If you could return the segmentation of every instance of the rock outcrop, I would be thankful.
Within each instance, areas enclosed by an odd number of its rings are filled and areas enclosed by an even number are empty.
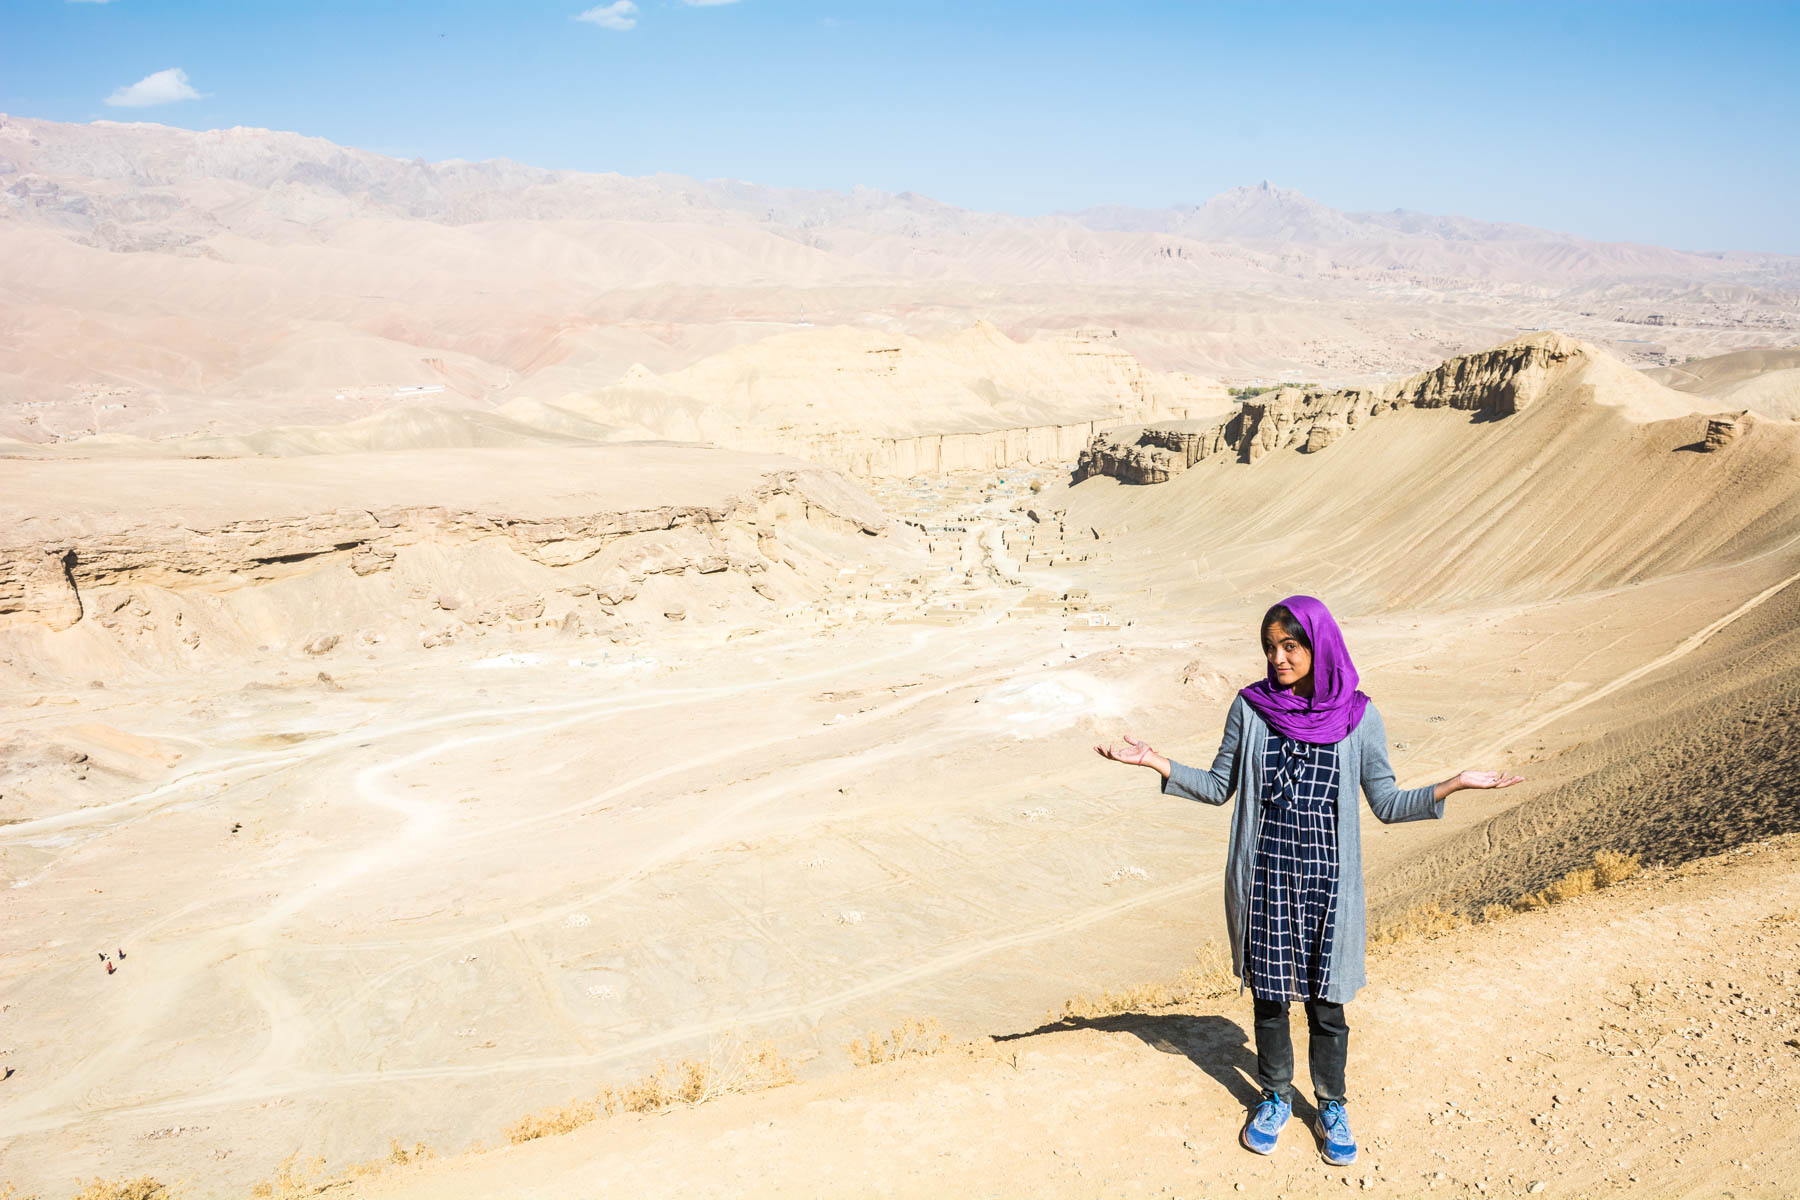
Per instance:
[[[53,544],[0,545],[0,628],[34,625],[54,631],[68,630],[88,615],[83,596],[97,597],[92,616],[113,634],[144,635],[157,628],[147,592],[220,594],[335,569],[351,579],[384,575],[411,553],[442,557],[496,543],[537,567],[572,568],[566,592],[611,607],[631,601],[651,576],[740,572],[755,586],[772,565],[789,561],[775,540],[778,524],[797,519],[842,533],[885,534],[889,523],[873,503],[820,470],[774,471],[749,493],[719,505],[680,505],[535,519],[427,505],[373,510],[337,510],[282,519],[245,520],[203,529],[121,524],[106,531],[75,534]],[[529,594],[470,604],[469,620],[492,623],[561,621],[564,614],[547,614],[543,597]],[[339,633],[300,630],[294,644],[310,655],[325,655],[340,644]],[[465,606],[461,598],[424,592],[418,607],[446,613]],[[179,608],[168,623],[181,624]]]
[[[84,607],[72,571],[76,561],[75,551],[64,545],[23,545],[4,552],[4,565],[0,567],[0,617],[9,612],[30,611],[39,622],[53,630],[66,629],[83,619]]]
[[[1167,424],[1140,426],[1121,426],[1098,432],[1080,452],[1076,461],[1076,475],[1078,479],[1101,474],[1110,475],[1135,483],[1163,483],[1209,454],[1216,452],[1225,445],[1222,426],[1201,422],[1171,422]]]
[[[1309,453],[1321,451],[1349,431],[1398,406],[1397,401],[1365,388],[1334,391],[1311,389],[1282,389],[1246,400],[1237,416],[1222,427],[1220,442],[1242,462],[1253,463],[1274,450],[1293,448]]]
[[[1543,397],[1562,368],[1587,352],[1581,343],[1551,331],[1538,331],[1481,353],[1450,359],[1436,368],[1402,382],[1395,393],[1396,405],[1423,408],[1443,407],[1476,412],[1490,418],[1504,417],[1521,410]]]
[[[1236,414],[1215,425],[1171,422],[1108,429],[1092,437],[1078,459],[1077,478],[1104,473],[1132,483],[1163,483],[1202,459],[1220,455],[1249,464],[1281,449],[1318,454],[1381,415],[1403,408],[1443,408],[1471,412],[1479,420],[1499,420],[1529,407],[1575,377],[1571,373],[1589,366],[1626,372],[1620,383],[1607,376],[1597,385],[1583,385],[1590,398],[1615,403],[1596,391],[1614,387],[1627,395],[1619,403],[1646,418],[1658,401],[1638,398],[1634,390],[1652,386],[1614,362],[1600,363],[1591,347],[1553,332],[1539,331],[1477,354],[1458,357],[1388,388],[1313,389],[1283,388],[1243,399]],[[1721,430],[1719,445],[1730,439],[1731,431]]]

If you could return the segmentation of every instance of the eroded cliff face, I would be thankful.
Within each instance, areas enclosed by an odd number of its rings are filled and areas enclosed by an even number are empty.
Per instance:
[[[1066,463],[1074,460],[1104,423],[1091,421],[1070,424],[1034,426],[979,432],[937,434],[906,438],[880,438],[872,447],[864,469],[848,468],[855,474],[873,477],[936,474],[967,470],[998,470],[1020,464]]]
[[[1529,406],[1545,394],[1559,374],[1587,352],[1581,343],[1551,331],[1540,331],[1477,354],[1450,359],[1433,370],[1403,381],[1394,392],[1398,405],[1422,408],[1444,407],[1475,412],[1494,418],[1508,416]]]
[[[1320,453],[1373,419],[1401,408],[1448,408],[1472,412],[1493,420],[1508,416],[1537,402],[1586,359],[1588,351],[1580,342],[1544,330],[1480,353],[1456,358],[1386,389],[1280,389],[1243,400],[1237,413],[1219,423],[1166,422],[1098,431],[1079,454],[1077,478],[1104,474],[1134,483],[1163,483],[1203,459],[1223,455],[1250,464],[1277,450]]]
[[[1227,444],[1223,425],[1203,422],[1170,422],[1165,424],[1120,426],[1097,432],[1079,453],[1076,462],[1077,479],[1097,475],[1111,475],[1131,483],[1164,483],[1202,458],[1221,451]]]
[[[435,506],[335,510],[280,519],[245,520],[197,530],[119,522],[116,528],[0,548],[0,634],[14,640],[92,626],[127,648],[180,657],[209,641],[240,646],[245,640],[314,654],[414,635],[428,648],[490,626],[604,632],[636,620],[687,617],[686,608],[663,581],[677,580],[722,608],[730,601],[768,604],[809,595],[810,572],[783,534],[798,527],[831,535],[888,536],[894,528],[872,501],[820,471],[790,470],[768,474],[754,490],[720,505],[668,506],[535,519]]]
[[[1115,426],[1116,421],[1090,420],[1080,422],[898,437],[874,437],[852,433],[805,434],[739,429],[722,442],[737,450],[787,454],[831,467],[861,479],[902,478],[967,471],[994,471],[1015,466],[1073,462],[1101,431]]]

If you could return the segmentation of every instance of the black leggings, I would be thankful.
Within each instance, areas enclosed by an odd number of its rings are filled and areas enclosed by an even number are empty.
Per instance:
[[[1321,1105],[1331,1100],[1344,1101],[1348,1032],[1343,1005],[1310,998],[1305,1004],[1309,1030],[1309,1067],[1316,1100]],[[1261,1088],[1293,1102],[1294,1057],[1290,1031],[1288,1002],[1254,998],[1254,1031],[1257,1054],[1257,1082]]]

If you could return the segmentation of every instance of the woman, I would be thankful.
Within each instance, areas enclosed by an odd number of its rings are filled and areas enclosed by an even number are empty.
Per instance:
[[[1288,1002],[1304,1001],[1309,1030],[1309,1065],[1319,1113],[1314,1125],[1325,1161],[1341,1166],[1354,1161],[1357,1149],[1345,1114],[1346,1004],[1364,982],[1365,929],[1359,831],[1352,790],[1348,809],[1340,804],[1342,784],[1360,785],[1376,817],[1385,823],[1442,817],[1445,797],[1459,789],[1509,787],[1522,778],[1499,772],[1465,772],[1436,785],[1407,790],[1396,788],[1381,716],[1365,694],[1335,621],[1320,600],[1292,595],[1268,610],[1261,625],[1268,677],[1241,690],[1228,713],[1222,742],[1209,771],[1172,761],[1127,735],[1121,747],[1095,746],[1104,757],[1157,770],[1165,793],[1214,804],[1224,804],[1235,791],[1243,798],[1234,815],[1225,874],[1225,908],[1235,971],[1253,994],[1257,1073],[1261,1096],[1242,1129],[1240,1140],[1251,1151],[1269,1154],[1291,1113],[1293,1065]]]

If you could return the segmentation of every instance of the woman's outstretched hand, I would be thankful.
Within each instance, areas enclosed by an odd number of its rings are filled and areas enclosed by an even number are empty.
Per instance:
[[[1435,799],[1442,800],[1454,791],[1469,789],[1491,789],[1507,787],[1522,781],[1524,777],[1500,771],[1464,771],[1452,779],[1438,784],[1433,791]]]
[[[1497,771],[1464,771],[1456,778],[1460,788],[1473,789],[1503,788],[1522,781],[1524,777]]]
[[[1127,734],[1120,745],[1096,744],[1093,749],[1103,757],[1118,762],[1151,767],[1167,778],[1169,771],[1169,760],[1159,754],[1146,742],[1138,741]]]

